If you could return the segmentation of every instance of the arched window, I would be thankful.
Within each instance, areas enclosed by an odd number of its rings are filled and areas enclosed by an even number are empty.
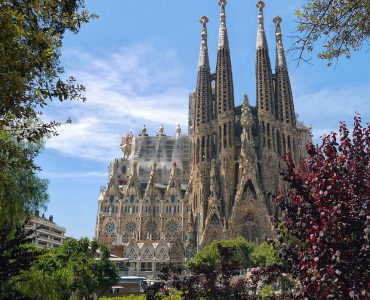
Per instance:
[[[217,226],[219,225],[219,221],[217,216],[214,214],[211,219],[210,225],[213,226]]]
[[[124,174],[126,174],[127,170],[127,168],[124,164],[121,169],[121,173]]]

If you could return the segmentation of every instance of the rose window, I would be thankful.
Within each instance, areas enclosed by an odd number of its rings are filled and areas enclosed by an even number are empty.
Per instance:
[[[125,227],[125,230],[130,233],[134,232],[136,228],[136,224],[133,222],[128,222]]]
[[[111,221],[110,221],[106,223],[104,227],[104,232],[108,234],[112,234],[115,230],[115,223]]]
[[[146,228],[147,232],[153,233],[153,232],[157,231],[158,227],[157,223],[153,221],[150,221],[152,222],[148,222],[146,225]]]
[[[166,225],[167,229],[170,233],[173,233],[177,232],[178,228],[178,223],[174,221],[170,221],[167,225],[167,227]]]
[[[170,240],[168,241],[173,241],[174,239],[178,237],[179,226],[177,222],[172,220],[173,221],[169,221],[166,226],[166,239]]]

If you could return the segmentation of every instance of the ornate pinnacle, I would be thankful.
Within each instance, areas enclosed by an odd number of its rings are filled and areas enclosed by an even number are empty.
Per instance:
[[[205,26],[208,22],[209,20],[206,16],[202,16],[200,19],[200,21],[203,26],[204,28]]]
[[[263,48],[268,49],[267,43],[264,31],[264,24],[263,9],[265,5],[263,1],[261,0],[259,0],[256,5],[256,6],[259,10],[258,15],[258,22],[257,41],[256,48],[258,49]]]
[[[275,22],[276,28],[276,38],[277,42],[282,42],[282,38],[281,29],[280,25],[282,21],[282,18],[280,16],[276,16],[273,20],[274,24]]]
[[[200,19],[201,25],[202,23],[201,39],[201,43],[199,59],[198,66],[203,66],[208,67],[209,65],[208,59],[207,44],[207,32],[206,25],[208,22],[209,21],[207,17],[206,16],[202,16]]]
[[[223,48],[228,48],[228,39],[226,25],[226,18],[225,7],[227,3],[227,1],[225,0],[219,0],[218,3],[220,7],[220,24],[218,42],[218,49]]]
[[[221,12],[220,17],[221,22],[224,22],[226,18],[225,9],[226,3],[227,5],[227,0],[219,0],[218,3],[221,8]]]
[[[265,5],[263,1],[261,0],[259,0],[256,5],[256,6],[259,10],[258,21],[259,24],[263,24],[263,9]]]
[[[276,66],[279,67],[287,67],[284,51],[282,40],[281,26],[280,25],[282,21],[282,19],[280,16],[276,16],[273,20],[275,24],[276,28],[276,35],[277,49],[276,47],[277,62]]]
[[[206,16],[202,16],[200,19],[200,23],[202,24],[202,30],[201,34],[202,44],[206,46],[207,40],[207,33],[206,24],[207,24],[209,20]]]
[[[261,11],[263,9],[265,5],[263,1],[261,0],[259,0],[256,5],[256,7],[260,9]]]
[[[273,20],[276,25],[280,24],[282,22],[282,18],[279,16],[275,16]]]

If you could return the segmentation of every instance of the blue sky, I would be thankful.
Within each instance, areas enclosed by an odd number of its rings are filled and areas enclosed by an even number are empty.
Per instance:
[[[99,188],[107,183],[107,169],[111,159],[121,156],[119,145],[121,136],[130,131],[137,134],[144,123],[153,135],[161,123],[165,124],[166,134],[174,134],[178,122],[186,131],[188,94],[194,89],[200,41],[200,29],[199,16],[206,15],[210,20],[208,24],[208,42],[211,66],[215,66],[219,11],[217,0],[155,0],[123,0],[86,0],[87,9],[98,14],[99,18],[84,26],[78,35],[67,34],[64,41],[62,61],[67,75],[74,75],[86,88],[87,103],[53,103],[45,113],[45,118],[62,121],[71,116],[73,124],[61,126],[59,136],[47,140],[45,150],[37,160],[42,168],[41,177],[48,178],[50,199],[47,214],[52,214],[59,225],[66,227],[68,236],[78,237],[94,235]],[[311,64],[302,63],[298,66],[291,53],[287,54],[296,110],[301,121],[312,126],[315,140],[325,133],[338,128],[339,121],[352,122],[355,112],[359,112],[365,122],[370,120],[370,78],[367,72],[369,53],[364,50],[353,54],[350,60],[342,58],[335,68],[328,68],[325,61],[317,59],[313,52]],[[257,24],[257,9],[253,0],[229,0],[226,10],[233,71],[236,105],[241,103],[243,94],[247,93],[251,101],[255,104],[255,51]],[[275,64],[274,15],[280,15],[283,20],[282,26],[285,49],[289,48],[296,33],[294,15],[294,10],[302,6],[305,1],[279,1],[265,0],[265,27],[273,69]]]

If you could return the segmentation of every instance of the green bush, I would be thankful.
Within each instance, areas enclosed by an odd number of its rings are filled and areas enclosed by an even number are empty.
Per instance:
[[[277,264],[279,261],[278,256],[275,249],[274,250],[273,246],[265,242],[257,246],[254,250],[252,254],[252,256],[254,263],[258,266],[269,266]]]
[[[268,298],[275,295],[275,290],[272,285],[265,285],[258,291],[258,295],[263,299]]]

